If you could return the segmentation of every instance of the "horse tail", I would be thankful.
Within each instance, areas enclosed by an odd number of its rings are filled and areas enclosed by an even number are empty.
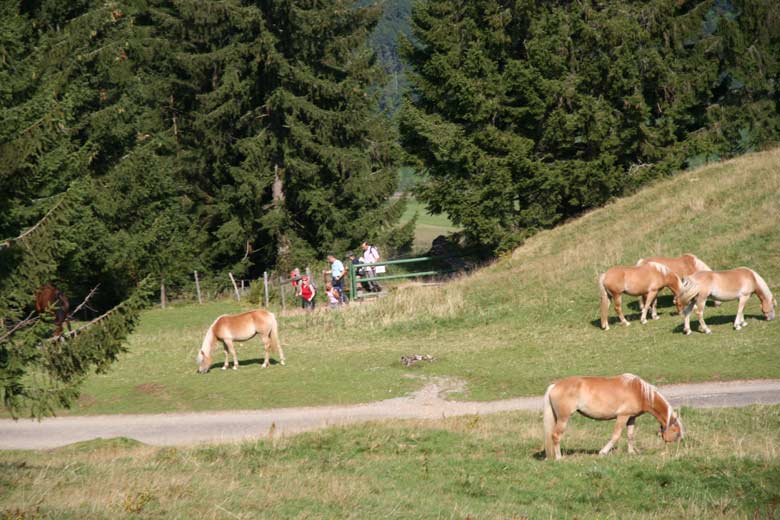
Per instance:
[[[682,279],[681,285],[681,289],[677,296],[677,300],[680,306],[684,308],[700,293],[700,285],[691,277],[686,277]]]
[[[603,329],[607,329],[608,325],[609,297],[604,284],[606,273],[599,274],[598,284],[600,293],[600,311],[601,325]]]
[[[553,433],[556,422],[555,412],[553,408],[550,394],[555,385],[551,383],[548,387],[544,395],[543,412],[544,442],[544,447],[546,458],[550,460],[555,458],[555,451],[553,439]]]
[[[269,312],[270,326],[269,336],[270,342],[270,348],[278,352],[283,357],[280,347],[280,343],[278,333],[278,323],[274,314]]]
[[[695,271],[712,271],[712,270],[709,266],[696,256],[692,254],[690,255],[693,259],[694,267]]]

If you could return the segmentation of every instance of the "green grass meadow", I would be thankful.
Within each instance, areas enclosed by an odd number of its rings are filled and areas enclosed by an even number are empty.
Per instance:
[[[426,209],[424,205],[412,197],[409,197],[405,211],[401,218],[400,222],[405,223],[410,221],[416,215],[417,217],[413,247],[414,252],[425,252],[430,250],[433,240],[441,235],[448,235],[461,229],[453,225],[453,224],[446,215],[431,215]]]
[[[310,315],[295,311],[280,317],[280,333],[289,364],[261,369],[260,339],[239,345],[240,371],[213,370],[203,377],[195,374],[195,358],[205,331],[218,314],[250,308],[250,304],[226,301],[203,304],[182,304],[148,310],[128,342],[129,351],[105,374],[89,377],[78,405],[69,413],[88,414],[260,408],[364,402],[403,395],[424,385],[429,376],[448,376],[466,381],[465,391],[454,398],[483,400],[541,394],[551,380],[569,375],[635,373],[656,384],[718,380],[780,377],[780,321],[765,322],[756,296],[745,307],[749,326],[738,332],[731,328],[737,302],[728,302],[717,308],[708,306],[704,316],[714,333],[683,336],[680,317],[674,315],[669,292],[660,296],[661,319],[641,326],[634,297],[623,298],[631,326],[620,327],[611,309],[612,330],[602,331],[598,326],[597,274],[613,264],[631,265],[642,256],[693,252],[717,270],[746,264],[761,273],[775,293],[780,292],[780,201],[780,151],[774,150],[684,173],[558,228],[538,234],[512,254],[473,274],[440,287],[396,286],[389,297],[331,312],[324,308]],[[437,360],[405,369],[399,362],[400,355],[431,353]],[[223,361],[221,350],[214,358],[215,367]]]
[[[541,459],[541,413],[523,412],[422,421],[403,421],[328,429],[287,438],[260,439],[255,442],[181,448],[155,448],[126,439],[96,440],[44,452],[0,452],[0,518],[95,518],[345,518],[559,519],[564,518],[777,518],[780,513],[780,470],[779,447],[780,406],[754,407],[740,409],[682,410],[689,435],[680,443],[666,445],[656,436],[657,424],[650,416],[638,419],[636,441],[641,454],[629,457],[623,441],[607,458],[595,454],[611,434],[612,424],[574,417],[563,440],[564,461],[550,463]]]

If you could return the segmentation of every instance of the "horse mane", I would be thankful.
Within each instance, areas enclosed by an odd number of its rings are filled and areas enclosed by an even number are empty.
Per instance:
[[[698,271],[712,271],[712,269],[705,263],[696,256],[697,255],[690,254],[694,261],[694,268]]]
[[[773,296],[767,284],[763,278],[755,271],[751,269],[747,268],[754,276],[755,280],[761,291],[769,299],[770,305],[773,300]]]
[[[630,373],[626,373],[621,376],[628,382],[633,381],[637,381],[640,386],[641,391],[643,399],[648,402],[652,405],[654,401],[655,395],[661,395],[657,393],[655,386],[648,383],[638,376]]]
[[[646,263],[656,269],[659,272],[664,276],[668,276],[671,272],[671,270],[665,265],[655,262],[651,261]]]

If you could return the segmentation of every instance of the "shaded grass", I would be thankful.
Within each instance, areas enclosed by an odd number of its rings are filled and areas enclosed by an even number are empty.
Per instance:
[[[289,366],[259,369],[260,341],[255,339],[238,347],[242,367],[238,372],[215,370],[205,376],[195,376],[195,357],[207,327],[218,314],[249,308],[228,301],[147,311],[129,342],[129,352],[106,374],[89,377],[76,413],[153,412],[352,403],[400,396],[423,385],[427,376],[448,376],[466,380],[466,391],[456,397],[483,400],[542,393],[551,380],[574,374],[615,374],[631,371],[656,384],[679,382],[780,377],[780,323],[763,321],[755,296],[745,307],[749,327],[737,333],[730,327],[738,304],[730,301],[718,308],[708,307],[705,315],[714,334],[685,337],[681,332],[681,318],[670,314],[673,309],[668,293],[661,297],[661,320],[603,331],[598,328],[597,274],[613,264],[633,265],[640,256],[693,252],[717,270],[745,264],[761,273],[776,294],[780,288],[780,229],[775,219],[780,212],[780,151],[775,150],[705,167],[655,185],[555,229],[539,233],[514,252],[486,268],[441,287],[401,286],[379,301],[354,305],[336,312],[294,313],[280,317],[280,331]],[[432,354],[437,361],[409,369],[400,366],[400,355]],[[623,299],[630,320],[637,320],[638,310],[632,297]],[[214,363],[223,362],[219,352]]]
[[[100,440],[43,452],[0,452],[0,515],[17,512],[43,518],[175,517],[180,518],[454,518],[772,518],[780,503],[780,464],[777,459],[780,406],[758,406],[741,409],[682,410],[688,434],[681,444],[665,445],[656,437],[657,423],[647,415],[637,421],[638,456],[627,456],[624,440],[608,458],[593,455],[608,439],[613,423],[574,417],[563,440],[564,462],[541,461],[541,414],[525,412],[424,421],[406,421],[335,428],[288,438],[189,448],[153,448],[122,439]]]
[[[417,218],[413,246],[414,251],[428,251],[432,245],[432,241],[437,237],[441,235],[447,235],[461,229],[454,225],[446,215],[433,215],[428,212],[423,204],[412,197],[408,197],[406,209],[400,220],[402,224],[408,222],[417,214]]]

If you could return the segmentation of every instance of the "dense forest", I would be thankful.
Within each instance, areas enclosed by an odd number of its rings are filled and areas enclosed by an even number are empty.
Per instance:
[[[265,269],[285,270],[346,252],[367,238],[396,253],[411,244],[414,222],[398,225],[406,200],[394,197],[400,164],[413,164],[422,178],[414,193],[432,212],[446,214],[464,230],[467,241],[489,254],[508,250],[536,230],[554,225],[652,180],[706,162],[760,148],[780,138],[780,5],[774,0],[624,0],[615,2],[514,0],[283,0],[125,0],[3,0],[0,4],[0,315],[0,384],[6,409],[42,415],[73,400],[80,378],[114,360],[153,287],[186,283],[192,272],[256,277]],[[34,291],[45,283],[55,283],[79,302],[99,284],[90,304],[102,314],[79,333],[51,343],[50,318],[30,319]]]
[[[402,145],[426,176],[417,196],[434,212],[445,213],[465,230],[469,240],[494,250],[507,250],[535,230],[553,225],[628,192],[650,180],[712,160],[754,150],[780,138],[780,4],[775,0],[663,0],[606,2],[586,1],[565,2],[477,0],[473,1],[433,0],[417,3],[412,19],[413,41],[403,45],[412,90],[399,118]]]

